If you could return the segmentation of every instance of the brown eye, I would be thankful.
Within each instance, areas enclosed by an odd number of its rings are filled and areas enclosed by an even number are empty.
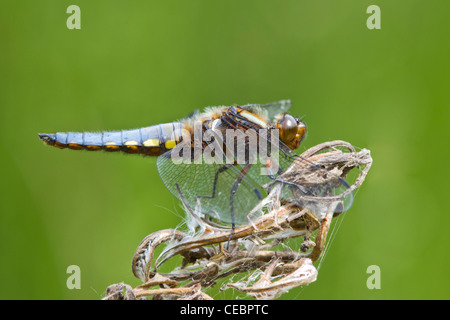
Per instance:
[[[295,118],[288,114],[284,114],[281,118],[276,124],[276,127],[279,131],[279,136],[281,141],[291,149],[297,149],[302,141],[306,134],[306,127],[304,123]]]
[[[277,127],[279,130],[280,139],[284,142],[287,143],[295,138],[295,137],[297,133],[297,122],[295,118],[288,114],[285,114],[280,120],[277,125]]]

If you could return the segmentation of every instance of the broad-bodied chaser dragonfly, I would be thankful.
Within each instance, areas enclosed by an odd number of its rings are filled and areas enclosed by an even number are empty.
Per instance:
[[[203,112],[198,111],[177,122],[156,125],[133,130],[126,130],[111,132],[100,132],[39,134],[41,140],[48,144],[62,149],[119,151],[157,157],[157,168],[160,176],[166,187],[176,196],[206,216],[231,225],[233,231],[235,226],[249,223],[248,215],[268,193],[262,186],[268,184],[285,171],[299,157],[294,151],[305,137],[307,131],[306,126],[301,120],[286,113],[291,105],[289,99],[262,105],[252,104],[240,106],[231,106],[209,107]],[[329,194],[349,187],[341,177],[334,179],[324,179],[327,185],[313,186],[296,186],[301,194],[317,196]],[[321,167],[306,160],[304,166],[312,166],[321,176],[331,174]],[[287,191],[283,196],[288,197],[293,195]],[[342,207],[338,210],[348,210]]]

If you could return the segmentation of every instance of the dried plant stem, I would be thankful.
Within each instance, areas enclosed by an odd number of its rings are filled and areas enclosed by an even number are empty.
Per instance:
[[[247,281],[230,281],[222,286],[223,290],[230,288],[243,292],[259,299],[274,299],[294,287],[307,285],[316,280],[317,271],[313,264],[320,258],[325,248],[327,235],[333,218],[339,214],[338,207],[339,203],[361,186],[372,164],[372,159],[369,151],[364,149],[358,152],[346,141],[331,141],[316,146],[303,153],[288,170],[279,176],[269,185],[272,191],[260,204],[261,208],[269,204],[270,211],[246,225],[237,227],[230,237],[230,229],[213,223],[200,215],[181,198],[187,211],[201,227],[202,232],[193,235],[176,230],[168,229],[155,232],[144,238],[137,248],[132,261],[132,272],[144,283],[133,289],[122,283],[108,287],[106,299],[140,299],[148,297],[155,299],[211,299],[201,288],[215,286],[217,281],[244,272],[252,272]],[[303,188],[331,184],[343,178],[354,169],[360,170],[354,182],[341,194],[333,195],[321,195],[307,194]],[[277,245],[287,239],[295,237],[303,237],[300,252],[289,250],[275,250]],[[183,258],[180,266],[169,273],[158,272],[161,266],[176,255]],[[279,196],[284,187],[293,187],[294,198],[280,200]],[[326,208],[321,215],[305,204],[315,203],[318,208]],[[160,245],[166,246],[158,257],[154,260],[155,250]],[[314,242],[310,237],[317,230]],[[224,249],[229,242],[229,250]],[[306,165],[315,162],[314,166]],[[347,152],[337,149],[344,148]]]

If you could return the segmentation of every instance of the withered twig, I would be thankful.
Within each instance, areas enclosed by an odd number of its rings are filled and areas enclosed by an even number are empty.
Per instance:
[[[251,212],[266,207],[269,212],[254,219],[248,225],[238,226],[230,237],[230,227],[224,227],[206,219],[194,209],[190,208],[180,189],[180,197],[186,209],[200,226],[201,231],[193,235],[170,229],[158,231],[147,236],[137,248],[132,263],[132,269],[135,276],[144,282],[132,290],[129,285],[119,284],[108,287],[106,299],[133,299],[153,296],[154,299],[212,299],[201,291],[202,287],[213,286],[217,280],[243,272],[254,272],[248,279],[253,279],[259,275],[259,279],[252,285],[231,280],[221,289],[233,288],[260,299],[273,299],[294,287],[307,285],[316,280],[317,271],[313,264],[322,254],[326,244],[326,240],[332,219],[340,212],[337,208],[340,202],[361,186],[372,164],[369,150],[364,149],[358,152],[346,141],[331,141],[316,146],[306,151],[283,173],[265,187],[270,187],[270,194]],[[348,187],[341,193],[336,195],[306,193],[304,189],[335,183]],[[275,246],[290,237],[303,237],[301,252],[276,250]],[[178,255],[183,257],[180,267],[164,274],[157,272],[158,268],[168,260]],[[340,182],[355,168],[361,171],[350,186]],[[280,200],[279,195],[285,186],[292,188],[294,198]],[[155,248],[164,243],[165,248],[153,264]],[[318,208],[325,208],[319,214],[305,204],[316,203]],[[223,249],[229,238],[232,244],[229,251]],[[317,230],[314,241],[309,237]]]

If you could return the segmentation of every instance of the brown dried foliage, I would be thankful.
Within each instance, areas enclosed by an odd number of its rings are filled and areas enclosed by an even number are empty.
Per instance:
[[[220,280],[227,279],[221,290],[232,288],[259,299],[275,299],[292,288],[307,285],[316,280],[317,270],[312,264],[319,259],[325,248],[327,234],[338,203],[361,186],[372,164],[372,159],[368,150],[364,149],[358,152],[349,143],[342,141],[333,141],[318,145],[308,150],[271,184],[272,191],[262,205],[270,204],[269,212],[248,224],[236,228],[230,238],[230,229],[213,223],[201,217],[184,203],[187,211],[194,217],[202,228],[200,232],[193,235],[172,229],[157,231],[145,237],[136,250],[132,263],[132,272],[144,283],[134,288],[122,283],[113,285],[108,288],[104,299],[141,299],[151,297],[155,299],[167,299],[206,300],[213,299],[202,290],[214,286]],[[342,194],[318,197],[301,193],[302,186],[306,187],[330,183],[338,177],[345,178],[353,169],[359,173],[354,181]],[[300,250],[281,250],[275,248],[287,238],[302,238]],[[180,266],[168,273],[157,272],[166,261],[176,256],[182,256],[182,261]],[[293,190],[294,198],[281,201],[277,198],[277,187],[300,186],[297,191]],[[304,204],[317,202],[326,207],[323,215],[319,217]],[[155,260],[155,249],[164,243],[165,248]],[[251,274],[246,281],[232,275],[244,273]],[[313,161],[317,166],[305,165]],[[315,232],[314,242],[311,238]]]

